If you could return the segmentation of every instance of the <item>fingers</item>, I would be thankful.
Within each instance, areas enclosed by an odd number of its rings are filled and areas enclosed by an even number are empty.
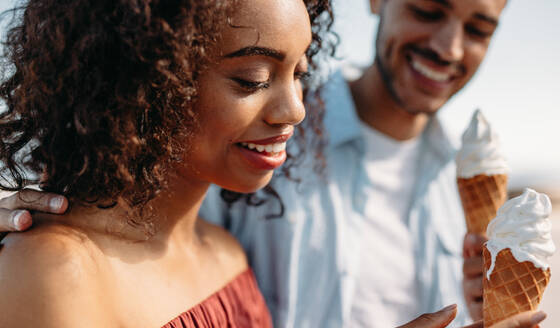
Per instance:
[[[483,271],[483,260],[482,256],[475,256],[464,259],[463,268],[463,273],[465,277],[482,277]]]
[[[468,258],[474,256],[478,254],[482,254],[483,247],[485,242],[488,241],[486,237],[480,234],[471,233],[467,233],[465,236],[463,246],[463,254],[464,258]]]
[[[479,298],[483,296],[483,286],[482,279],[480,278],[476,278],[472,279],[464,279],[463,283],[464,287],[465,296],[475,299],[475,298]]]
[[[464,278],[463,283],[463,290],[468,310],[470,315],[473,320],[477,320],[482,319],[483,298],[482,295],[483,293],[482,280],[480,276],[479,278],[469,279]]]
[[[465,257],[463,265],[463,290],[469,313],[474,320],[478,320],[482,318],[482,306],[483,284],[483,259],[481,253],[474,253],[477,251],[483,249],[478,246],[486,239],[482,236],[473,234],[468,234],[465,239],[466,251],[470,252],[470,257]]]
[[[483,303],[482,298],[477,298],[479,299],[474,299],[470,302],[467,302],[467,306],[469,313],[471,317],[474,321],[481,320],[483,317]]]
[[[31,226],[32,222],[31,214],[25,210],[15,210],[13,211],[1,208],[0,209],[0,231],[4,232],[13,231],[21,231],[25,230]]]
[[[483,321],[481,320],[479,321],[478,321],[468,326],[462,327],[465,328],[484,328]]]
[[[44,212],[55,214],[61,214],[65,212],[68,206],[68,202],[66,198],[59,195],[29,189],[25,189],[6,198],[0,199],[0,208],[11,210],[22,209]]]
[[[545,313],[541,311],[537,312],[530,311],[526,312],[520,313],[507,319],[496,324],[491,326],[491,328],[532,328],[537,327],[539,323],[543,321],[546,317]]]
[[[452,322],[455,317],[457,313],[457,305],[451,305],[437,312],[424,314],[412,321],[397,328],[443,328],[448,326]]]

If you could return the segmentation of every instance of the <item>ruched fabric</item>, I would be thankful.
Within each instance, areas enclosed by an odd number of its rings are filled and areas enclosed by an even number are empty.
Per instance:
[[[249,328],[255,327],[264,328],[272,328],[272,323],[270,315],[263,297],[259,290],[252,270],[248,269],[239,275],[224,287],[197,305],[177,317],[161,328],[185,328],[189,327],[204,328],[208,327]]]

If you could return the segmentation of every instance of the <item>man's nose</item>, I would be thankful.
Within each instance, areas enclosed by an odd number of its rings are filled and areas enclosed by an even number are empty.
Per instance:
[[[457,21],[449,21],[438,30],[435,32],[430,41],[430,48],[436,52],[442,60],[450,62],[456,62],[462,60],[464,53],[464,32],[462,23]]]
[[[292,82],[279,89],[273,101],[270,103],[265,115],[264,119],[266,123],[272,126],[295,125],[301,123],[305,117],[305,109],[302,97],[302,91],[300,83],[293,80]]]

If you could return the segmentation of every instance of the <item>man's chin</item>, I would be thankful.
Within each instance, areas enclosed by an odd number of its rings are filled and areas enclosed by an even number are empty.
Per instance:
[[[435,115],[445,104],[450,98],[440,99],[442,98],[435,99],[431,99],[413,100],[403,102],[403,106],[404,110],[411,114],[418,114]]]

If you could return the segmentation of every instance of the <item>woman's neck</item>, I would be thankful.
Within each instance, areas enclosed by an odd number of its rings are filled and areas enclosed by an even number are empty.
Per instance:
[[[122,242],[135,244],[142,243],[144,251],[166,249],[172,244],[177,244],[181,247],[193,245],[199,241],[197,235],[198,213],[210,183],[191,183],[183,179],[174,179],[174,181],[141,211],[137,209],[131,209],[119,203],[112,208],[102,209],[94,205],[88,205],[72,204],[68,211],[65,215],[41,215],[42,222],[53,222],[71,226],[81,229],[92,238],[107,246]]]
[[[197,229],[198,213],[210,184],[207,183],[187,181],[186,179],[174,179],[167,191],[158,196],[150,205],[155,229],[155,234],[151,239],[158,241],[163,241],[168,238],[171,242],[190,243],[196,239]]]

